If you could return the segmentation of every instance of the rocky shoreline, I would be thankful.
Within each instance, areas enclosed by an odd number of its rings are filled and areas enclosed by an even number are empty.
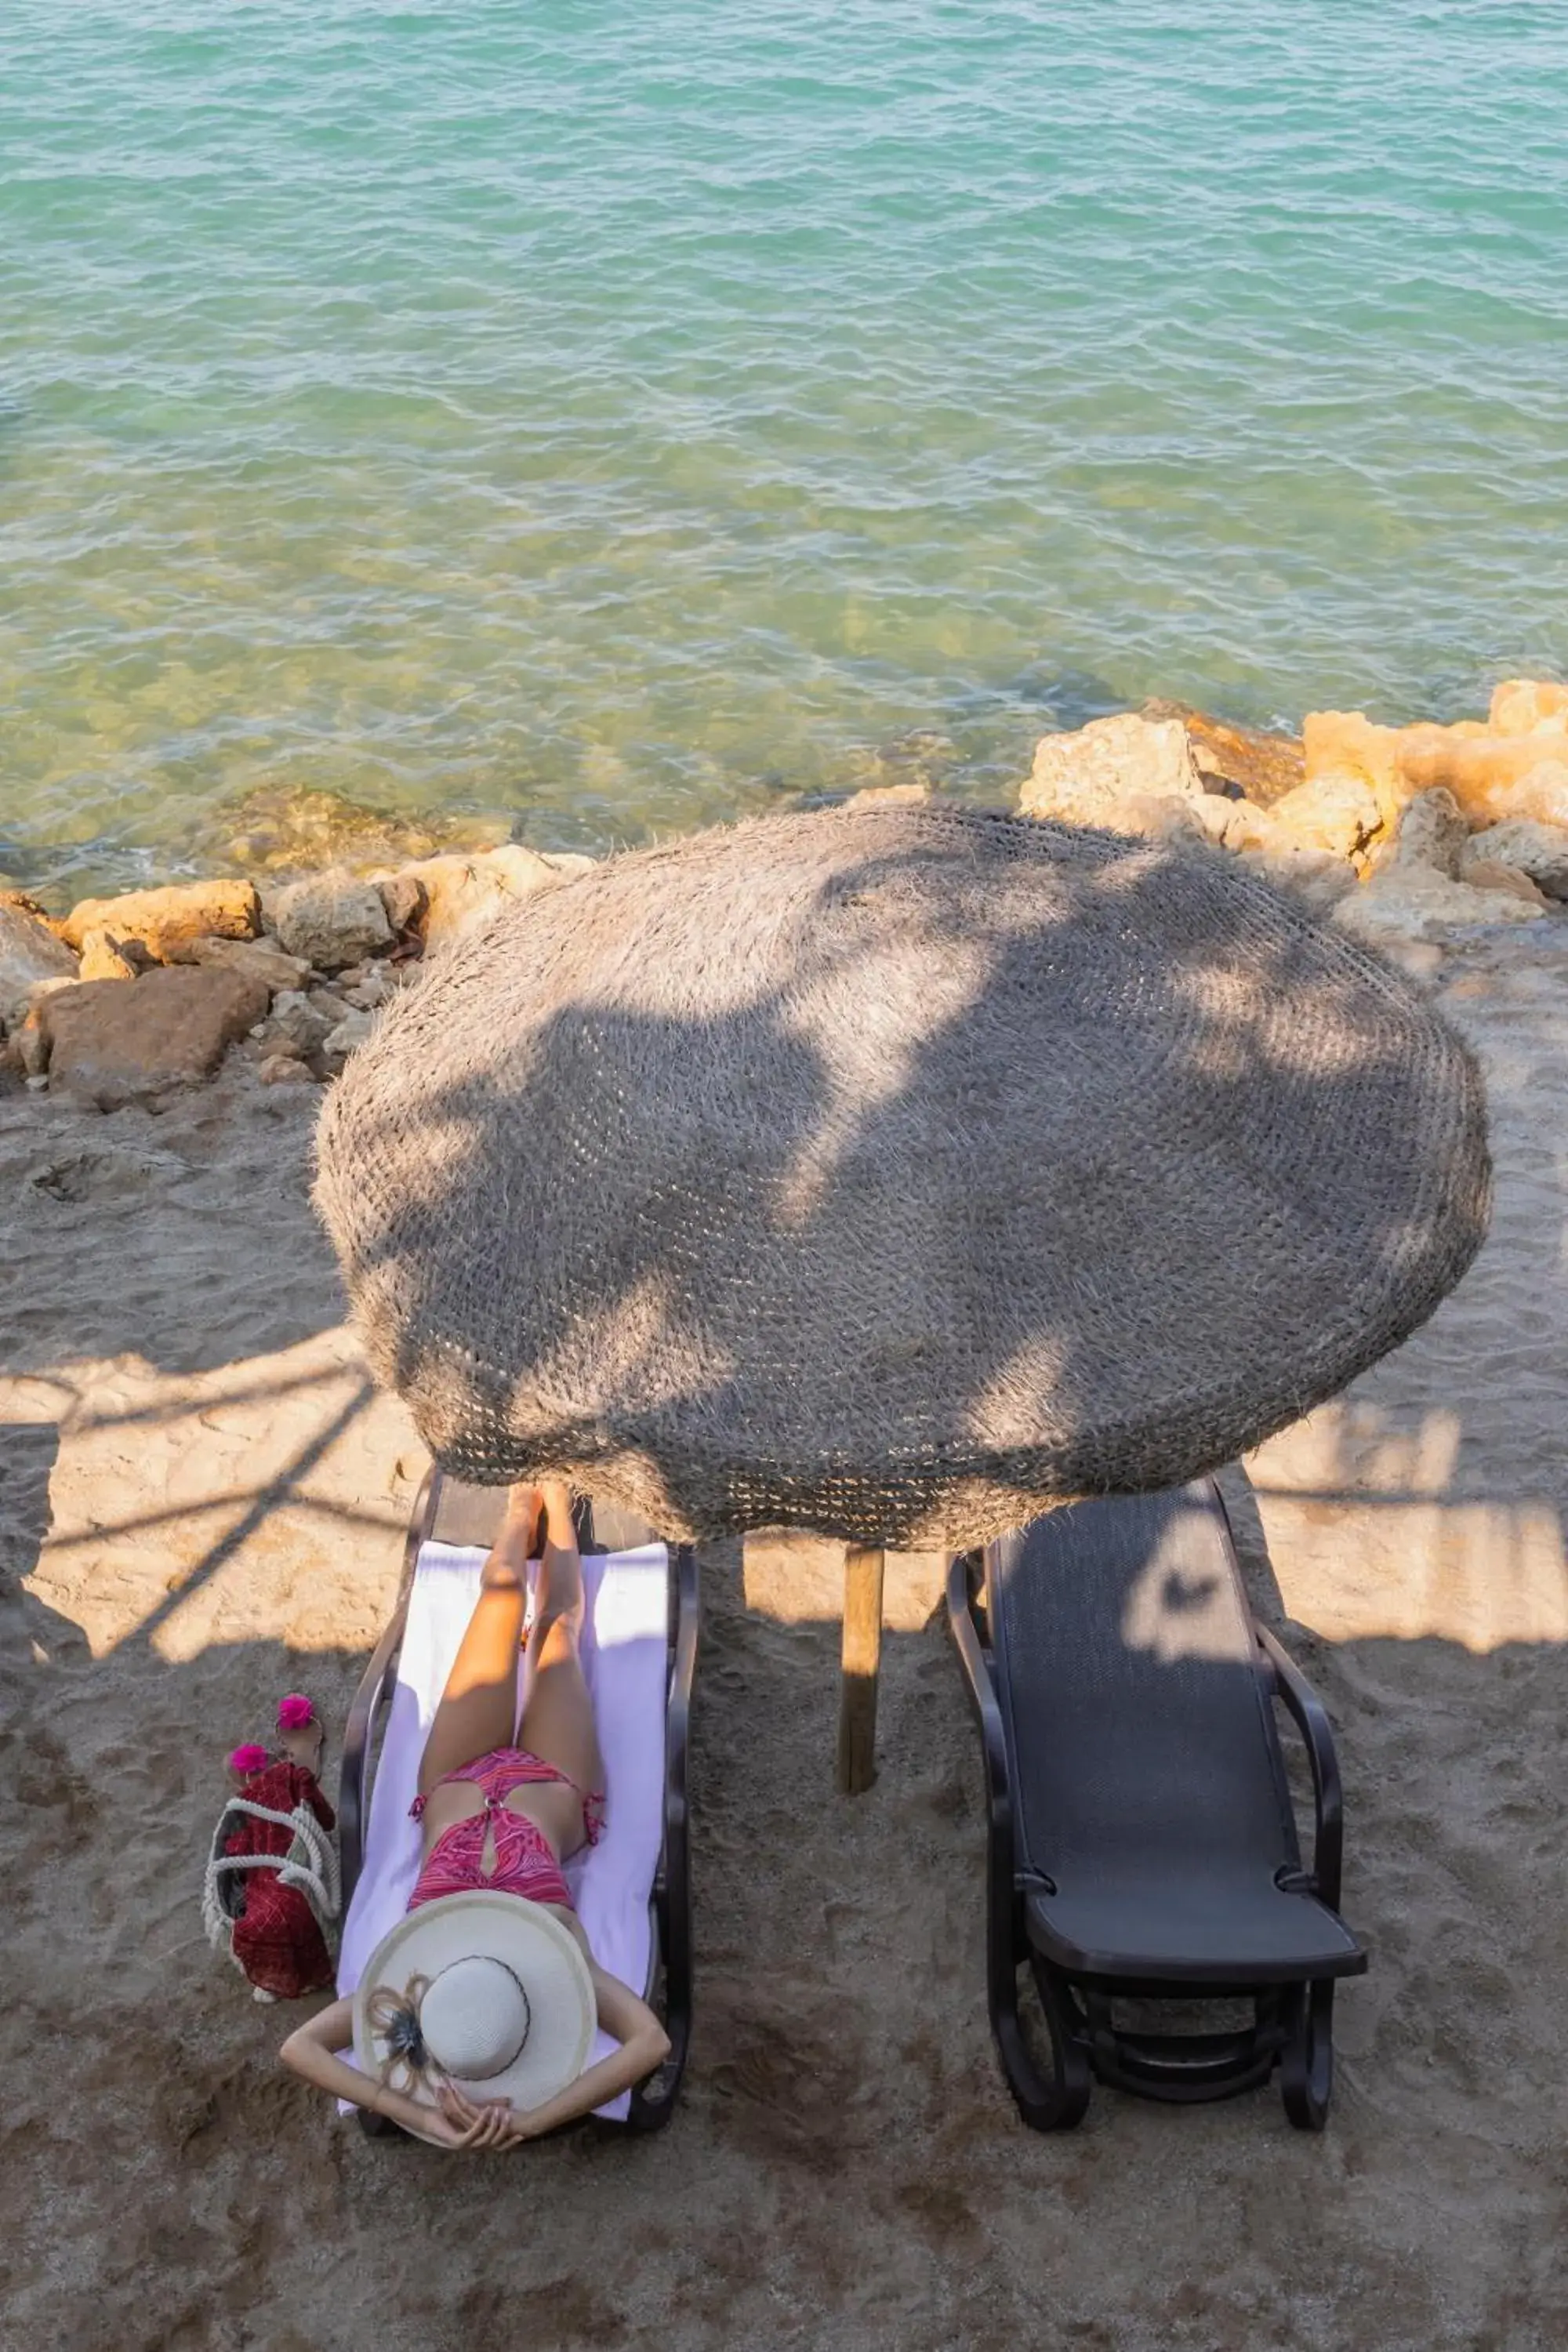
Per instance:
[[[211,1076],[235,1047],[266,1084],[330,1080],[369,1032],[376,1013],[423,961],[505,901],[561,885],[593,861],[504,845],[485,851],[440,855],[368,877],[342,865],[279,885],[223,879],[179,884],[84,901],[59,918],[23,893],[0,890],[0,1078],[103,1111],[148,1101]]]
[[[1499,926],[1552,920],[1568,904],[1568,685],[1512,679],[1495,689],[1487,719],[1385,730],[1357,713],[1310,713],[1300,739],[1241,730],[1180,705],[1161,702],[1041,740],[1016,803],[1020,814],[1218,848],[1301,896],[1321,914],[1420,971],[1435,971],[1445,945]],[[232,1051],[250,1062],[264,1085],[329,1082],[418,963],[509,901],[559,887],[594,861],[507,844],[424,856],[364,873],[347,862],[292,879],[195,881],[85,900],[59,916],[21,891],[0,888],[0,1084],[105,1110],[163,1098],[211,1076]],[[926,784],[870,788],[856,803],[930,798]]]

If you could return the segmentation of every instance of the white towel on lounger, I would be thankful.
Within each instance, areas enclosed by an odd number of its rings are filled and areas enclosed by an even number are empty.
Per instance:
[[[563,1865],[581,1922],[599,1966],[638,1990],[647,1985],[652,1948],[649,1904],[662,1844],[667,1693],[668,1553],[661,1544],[584,1560],[586,1615],[581,1653],[605,1768],[605,1825],[597,1845],[584,1848]],[[427,1541],[421,1549],[414,1577],[398,1668],[372,1790],[363,1867],[344,1924],[338,1971],[339,1994],[352,1993],[372,1952],[405,1909],[418,1873],[422,1834],[408,1812],[416,1794],[419,1763],[433,1717],[476,1601],[485,1551]],[[590,2064],[616,2047],[601,2032],[590,2051]],[[624,2119],[630,2097],[625,2094],[599,2113]]]

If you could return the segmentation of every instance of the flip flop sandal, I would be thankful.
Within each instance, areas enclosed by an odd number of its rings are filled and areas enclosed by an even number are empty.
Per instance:
[[[308,1696],[298,1693],[289,1695],[279,1701],[277,1711],[277,1723],[279,1732],[298,1732],[314,1729],[316,1736],[314,1764],[305,1766],[319,1780],[326,1745],[326,1729],[316,1715],[312,1703]]]

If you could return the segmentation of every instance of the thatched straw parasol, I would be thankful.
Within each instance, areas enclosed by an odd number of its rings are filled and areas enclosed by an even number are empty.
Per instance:
[[[1338,1389],[1418,1326],[1462,1274],[1483,1237],[1489,1192],[1481,1086],[1468,1053],[1408,981],[1221,856],[967,812],[888,808],[776,816],[623,857],[508,912],[433,965],[352,1061],[322,1115],[318,1192],[370,1358],[447,1469],[483,1483],[550,1468],[637,1510],[673,1536],[795,1524],[864,1544],[965,1546],[1067,1496],[1165,1486],[1225,1462]]]

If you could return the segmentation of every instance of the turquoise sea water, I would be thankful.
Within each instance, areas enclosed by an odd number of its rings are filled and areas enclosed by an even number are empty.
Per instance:
[[[408,8],[337,0],[7,0],[0,24],[0,871],[67,889],[208,862],[257,788],[329,790],[394,810],[493,812],[543,845],[600,845],[869,778],[924,771],[991,795],[1020,771],[1040,730],[1162,692],[1264,721],[1330,702],[1394,718],[1474,709],[1497,675],[1568,667],[1568,6],[1490,0],[458,0]]]

